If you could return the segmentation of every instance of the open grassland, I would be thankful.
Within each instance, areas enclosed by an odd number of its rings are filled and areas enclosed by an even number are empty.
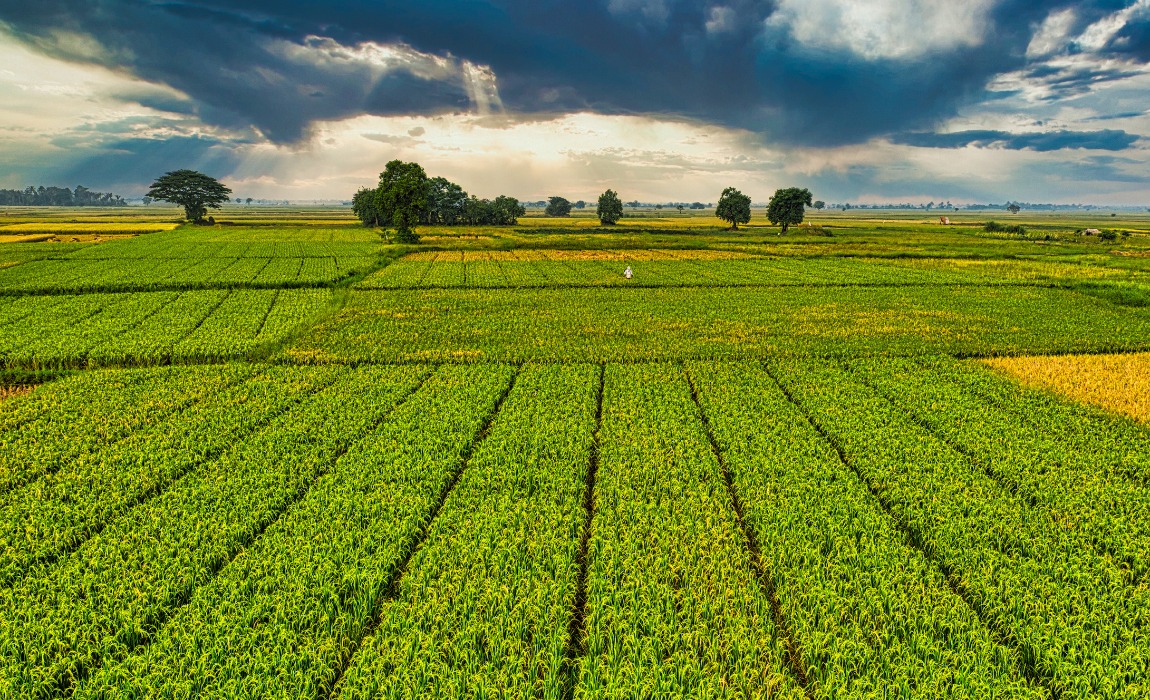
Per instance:
[[[1035,357],[1031,356],[999,358],[986,361],[989,366],[1005,371],[1028,385],[1048,388],[1063,395],[1125,415],[1144,423],[1150,423],[1150,353],[1134,353],[1121,355],[1078,355]]]
[[[1036,236],[1007,238],[981,232],[982,214],[962,212],[945,228],[918,212],[816,213],[812,226],[781,235],[762,221],[733,233],[708,216],[640,210],[609,230],[585,214],[571,219],[524,218],[518,227],[426,228],[422,246],[394,246],[338,209],[277,210],[229,204],[216,227],[178,226],[121,239],[0,244],[0,373],[0,429],[0,699],[17,698],[727,698],[940,698],[1129,699],[1150,697],[1150,384],[1150,216],[1017,216]],[[179,213],[151,206],[118,213],[11,211],[0,223],[152,226]],[[1131,231],[1111,243],[1073,234],[1085,226]]]

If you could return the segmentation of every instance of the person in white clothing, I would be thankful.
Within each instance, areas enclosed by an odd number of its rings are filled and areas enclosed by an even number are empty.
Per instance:
[[[623,274],[626,279],[632,279],[633,273],[633,272],[630,266],[628,265],[625,270]]]

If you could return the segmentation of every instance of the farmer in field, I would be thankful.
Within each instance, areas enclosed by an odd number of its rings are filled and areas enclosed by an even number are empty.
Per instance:
[[[633,272],[629,264],[624,271],[624,277],[629,280],[633,278]]]

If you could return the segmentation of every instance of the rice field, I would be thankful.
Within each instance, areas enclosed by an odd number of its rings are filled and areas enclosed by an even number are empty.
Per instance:
[[[0,698],[972,698],[1138,698],[1150,696],[1150,282],[1150,239],[1136,234],[1118,241],[991,239],[897,215],[817,216],[822,232],[724,231],[708,216],[635,216],[608,232],[589,219],[525,219],[517,228],[428,229],[421,247],[397,246],[327,210],[276,213],[254,209],[223,226],[156,229],[113,241],[0,245],[0,608]],[[1034,223],[1054,232],[1078,223],[1050,216]],[[1106,222],[1140,232],[1146,220]]]
[[[986,361],[987,365],[1010,375],[1030,386],[1045,388],[1067,397],[1097,406],[1103,409],[1128,416],[1142,423],[1150,423],[1150,352],[1115,355],[1079,355],[995,358]]]

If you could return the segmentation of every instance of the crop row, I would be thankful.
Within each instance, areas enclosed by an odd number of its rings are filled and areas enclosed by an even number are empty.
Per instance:
[[[935,561],[989,627],[1005,641],[1018,648],[1031,676],[1063,698],[1144,697],[1150,664],[1150,644],[1146,623],[1150,618],[1150,590],[1128,585],[1128,576],[1116,562],[1082,545],[1082,538],[1055,513],[993,478],[981,465],[920,424],[902,407],[884,398],[846,370],[811,361],[778,362],[774,367],[785,390],[808,412],[916,546]]]
[[[747,526],[762,545],[763,566],[773,581],[795,647],[815,698],[881,697],[1000,698],[1044,697],[1044,693],[1021,676],[1019,658],[1000,644],[927,558],[913,548],[858,478],[761,367],[753,364],[691,363],[689,370],[698,398],[728,468],[733,489],[743,506]]]
[[[568,625],[576,597],[579,541],[585,518],[583,503],[595,429],[599,371],[589,365],[524,367],[484,440],[479,444],[391,596],[380,609],[378,625],[353,658],[335,696],[343,698],[406,697],[482,695],[561,698],[568,685]]]
[[[87,245],[66,257],[73,259],[133,259],[157,261],[164,259],[233,258],[296,258],[319,257],[349,258],[374,256],[381,248],[382,240],[369,230],[296,228],[282,227],[263,229],[246,227],[229,230],[206,231],[198,228],[187,227],[173,231],[105,242],[98,245]]]
[[[285,368],[279,382],[297,385],[282,390],[302,398],[290,410],[231,447],[219,458],[196,465],[159,493],[113,519],[68,557],[33,571],[0,592],[0,697],[48,698],[73,685],[96,666],[111,665],[151,639],[164,622],[221,569],[296,503],[350,446],[380,422],[419,383],[425,372],[417,367],[388,368],[302,370]]]
[[[0,361],[5,367],[29,369],[137,364],[158,364],[174,361],[241,358],[262,344],[277,342],[297,326],[318,314],[331,298],[331,291],[322,289],[292,289],[95,294],[59,297],[20,297],[0,302]]]
[[[72,293],[196,289],[239,287],[293,287],[329,285],[373,264],[372,257],[208,257],[201,252],[188,258],[44,260],[34,261],[0,270],[0,294]]]
[[[1030,351],[1102,351],[1150,349],[1150,313],[1145,309],[1120,307],[1066,290],[1038,288],[940,287],[931,295],[914,288],[880,287],[838,288],[775,288],[454,290],[361,291],[353,293],[347,306],[287,352],[300,361],[617,361],[691,359],[748,359],[779,355],[853,356],[874,354],[911,355],[927,352],[973,355],[1015,354]]]
[[[1122,439],[1120,430],[1100,429],[1087,446],[1063,439],[1021,418],[1014,410],[990,403],[952,378],[956,369],[954,361],[935,367],[920,367],[916,362],[895,360],[883,362],[856,362],[851,365],[872,385],[972,458],[1001,483],[1043,506],[1069,536],[1081,538],[1082,545],[1113,556],[1130,567],[1132,582],[1138,582],[1150,575],[1150,488],[1145,481],[1124,478],[1122,464],[1132,443]],[[1061,422],[1049,409],[1043,413],[1044,423]],[[988,378],[987,384],[1001,384],[1001,380]]]
[[[170,370],[133,370],[111,374],[83,374],[43,386],[31,395],[16,401],[5,401],[0,417],[0,491],[8,499],[8,492],[70,463],[85,454],[119,442],[134,432],[162,422],[165,418],[224,385],[226,372],[208,376],[189,368],[174,368]]]
[[[71,458],[23,487],[6,494],[0,502],[0,585],[7,584],[36,564],[52,560],[80,545],[123,511],[157,493],[188,470],[216,456],[298,401],[308,386],[292,380],[299,373],[279,366],[260,369],[247,365],[227,365],[220,368],[206,368],[183,373],[196,381],[193,385],[172,387],[184,390],[190,404],[170,416],[157,411],[154,421],[115,443],[98,446]],[[181,379],[180,372],[170,372],[172,381]],[[122,396],[129,403],[136,397]]]
[[[588,553],[586,617],[574,697],[801,697],[801,690],[788,672],[780,632],[773,623],[770,597],[757,579],[717,460],[712,451],[681,367],[668,364],[608,366],[605,379],[599,459]]]
[[[1128,278],[1132,273],[1120,270],[1061,263],[1042,264],[1019,261],[999,261],[995,264],[967,264],[963,261],[909,261],[872,258],[755,258],[704,260],[688,251],[619,251],[619,256],[608,259],[590,254],[584,260],[561,251],[513,250],[487,259],[455,251],[413,254],[399,260],[365,278],[358,286],[364,289],[628,286],[752,286],[951,285],[1052,284],[1108,278]],[[631,266],[634,278],[624,278],[623,271]]]
[[[594,414],[590,368],[525,368],[478,448],[467,450],[509,379],[509,368],[452,367],[439,370],[382,428],[352,449],[292,512],[194,598],[150,646],[123,665],[95,675],[79,697],[100,697],[112,688],[125,694],[166,695],[182,688],[207,695],[313,697],[329,690],[350,661],[342,693],[349,696],[364,690],[411,697],[484,687],[522,694],[548,668],[553,679],[563,667],[565,624],[574,590],[574,531],[582,521],[579,503]],[[539,420],[581,418],[542,440],[534,435]],[[378,618],[378,627],[353,660],[352,654]],[[585,399],[572,407],[570,391]]]

